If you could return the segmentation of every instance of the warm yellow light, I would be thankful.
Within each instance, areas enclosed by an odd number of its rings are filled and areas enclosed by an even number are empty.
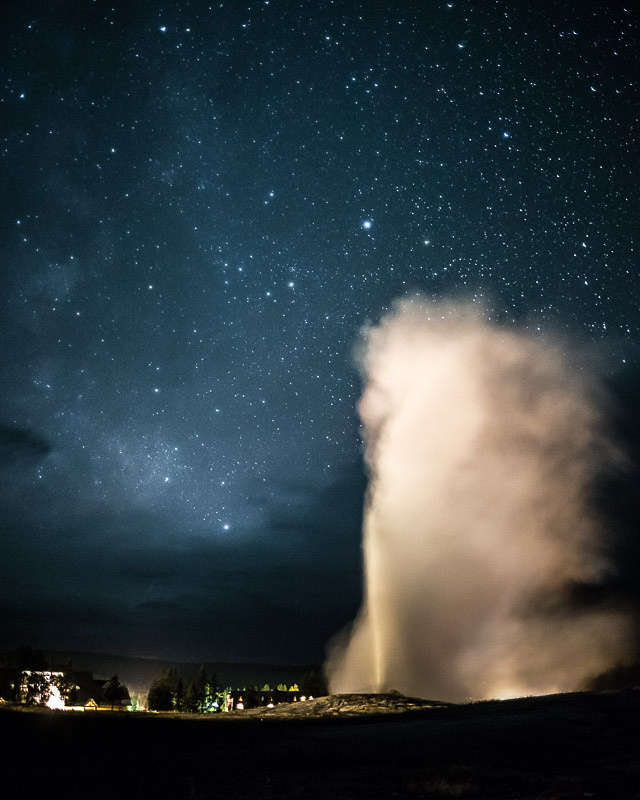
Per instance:
[[[50,687],[50,695],[47,701],[46,706],[51,709],[60,710],[65,708],[65,704],[63,699],[57,686],[54,685]]]

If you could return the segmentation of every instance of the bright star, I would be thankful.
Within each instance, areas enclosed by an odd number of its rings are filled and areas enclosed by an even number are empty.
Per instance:
[[[362,228],[366,230],[367,230],[371,229],[372,225],[372,220],[368,219],[362,222]]]

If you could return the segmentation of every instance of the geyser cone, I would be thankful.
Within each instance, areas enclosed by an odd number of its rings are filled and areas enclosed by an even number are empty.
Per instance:
[[[433,306],[416,300],[400,303],[380,325],[367,331],[362,363],[366,384],[359,406],[365,437],[365,454],[370,476],[363,535],[366,583],[363,606],[346,643],[334,649],[327,666],[332,692],[400,690],[406,694],[452,700],[576,689],[583,680],[626,658],[629,622],[621,612],[608,608],[579,608],[563,603],[569,586],[598,583],[608,572],[602,532],[586,501],[595,473],[616,461],[617,451],[604,435],[600,407],[601,392],[556,349],[535,338],[489,325],[473,307]]]

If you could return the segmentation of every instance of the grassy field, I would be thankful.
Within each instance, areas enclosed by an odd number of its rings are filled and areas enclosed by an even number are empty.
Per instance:
[[[0,711],[3,784],[7,798],[164,798],[198,800],[221,798],[398,798],[598,798],[605,800],[640,797],[640,691],[596,694],[572,694],[455,706],[417,707],[399,701],[396,713],[389,703],[367,714],[368,699],[357,702],[332,701],[304,714],[235,714],[188,718],[173,715]]]

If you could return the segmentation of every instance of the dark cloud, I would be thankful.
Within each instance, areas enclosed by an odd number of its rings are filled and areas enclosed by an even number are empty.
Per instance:
[[[274,502],[261,529],[244,531],[241,539],[183,531],[179,521],[144,509],[118,513],[106,507],[85,515],[68,514],[62,523],[54,518],[37,525],[18,520],[0,530],[6,551],[0,570],[5,597],[12,598],[0,626],[0,639],[10,641],[21,630],[26,638],[42,644],[71,641],[67,631],[83,630],[94,620],[85,642],[111,641],[126,653],[178,657],[182,651],[214,652],[228,658],[253,658],[252,653],[260,652],[263,659],[281,661],[295,641],[296,661],[321,662],[326,641],[353,616],[360,597],[360,568],[359,545],[364,479],[360,465],[355,463],[340,470],[335,480],[318,491],[297,482],[282,491],[287,503]]]
[[[36,463],[47,456],[53,450],[50,442],[35,431],[0,423],[0,463],[13,466],[28,465]]]

